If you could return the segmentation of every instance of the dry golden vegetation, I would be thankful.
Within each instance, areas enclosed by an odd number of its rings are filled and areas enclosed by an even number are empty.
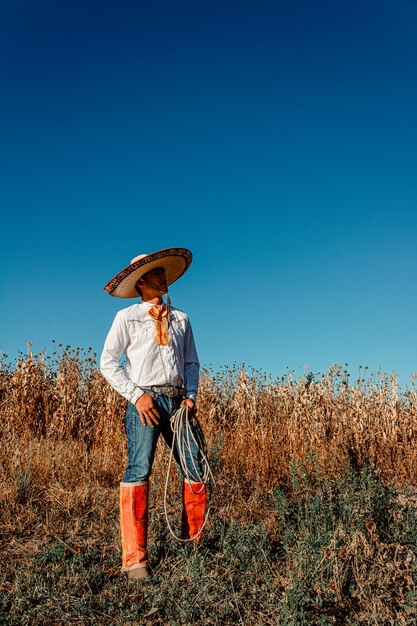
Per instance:
[[[2,558],[0,597],[3,624],[107,623],[250,624],[412,624],[416,618],[416,526],[413,489],[417,484],[417,391],[415,378],[406,390],[399,389],[395,376],[371,375],[365,367],[352,382],[346,369],[335,364],[325,374],[294,379],[290,374],[278,380],[237,366],[202,374],[198,402],[199,418],[204,430],[217,485],[205,542],[197,553],[174,543],[167,535],[162,506],[166,451],[159,445],[151,486],[152,493],[150,540],[156,575],[133,592],[119,573],[118,484],[122,478],[126,460],[124,425],[125,401],[110,388],[97,369],[93,351],[60,347],[51,357],[29,353],[12,364],[2,363],[0,378],[2,421],[0,456],[0,511]],[[179,477],[173,469],[168,506],[174,523],[179,520]],[[196,597],[191,607],[187,599],[190,592]]]

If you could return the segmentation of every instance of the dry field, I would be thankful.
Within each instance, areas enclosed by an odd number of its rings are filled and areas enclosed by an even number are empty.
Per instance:
[[[126,457],[124,418],[126,403],[110,388],[98,372],[93,352],[59,346],[51,357],[29,353],[12,364],[2,363],[0,378],[2,425],[0,437],[0,529],[1,535],[0,624],[182,624],[417,624],[415,495],[417,484],[417,387],[415,378],[406,390],[399,389],[394,376],[372,375],[363,367],[354,381],[343,367],[333,366],[323,375],[273,380],[259,372],[233,367],[202,374],[198,404],[200,421],[206,436],[217,487],[212,497],[212,514],[203,545],[198,551],[175,543],[167,534],[162,505],[167,452],[159,445],[151,487],[150,551],[156,572],[152,579],[133,588],[119,573],[118,484],[122,478]],[[179,521],[179,477],[173,468],[168,506],[174,525]]]

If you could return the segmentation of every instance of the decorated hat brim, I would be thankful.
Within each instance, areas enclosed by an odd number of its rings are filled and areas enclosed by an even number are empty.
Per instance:
[[[148,272],[158,267],[163,267],[166,272],[167,284],[170,285],[183,275],[189,267],[192,261],[192,253],[188,250],[184,248],[169,248],[150,254],[127,266],[105,285],[104,290],[112,296],[122,298],[129,298],[138,297],[135,285],[138,279]]]

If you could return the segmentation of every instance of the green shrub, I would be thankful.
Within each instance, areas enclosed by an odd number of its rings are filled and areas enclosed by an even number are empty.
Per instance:
[[[287,493],[277,487],[274,491],[274,503],[279,516],[279,526],[289,579],[283,611],[284,623],[300,626],[332,623],[329,618],[336,619],[338,623],[348,623],[348,615],[359,615],[359,623],[390,623],[391,616],[405,611],[409,615],[417,615],[410,601],[415,592],[416,574],[416,519],[414,507],[400,505],[396,489],[383,483],[374,469],[367,465],[360,471],[348,465],[342,475],[330,479],[311,455],[307,460],[291,467],[291,483]]]

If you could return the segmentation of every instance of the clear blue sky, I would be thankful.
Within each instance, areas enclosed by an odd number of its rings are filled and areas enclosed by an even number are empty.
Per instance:
[[[195,259],[188,273],[171,288],[173,304],[189,313],[202,363],[216,367],[241,361],[276,376],[304,365],[317,373],[335,362],[348,363],[354,373],[359,364],[399,374],[401,384],[408,384],[417,368],[417,4],[410,0],[307,1],[113,2],[20,2],[2,1],[0,12],[1,93],[0,106],[0,199],[2,211],[1,350],[13,358],[32,340],[35,351],[52,350],[51,340],[100,350],[115,313],[134,301],[112,298],[102,291],[104,284],[138,254],[173,246],[190,247]]]

